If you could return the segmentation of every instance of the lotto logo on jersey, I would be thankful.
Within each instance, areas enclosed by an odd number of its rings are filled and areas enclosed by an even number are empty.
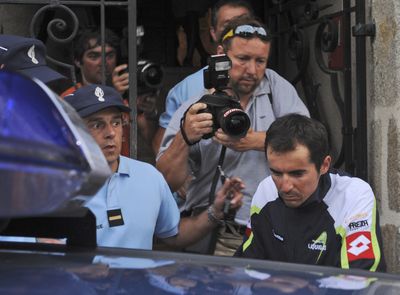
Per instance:
[[[358,232],[351,235],[346,238],[348,257],[349,261],[352,261],[360,259],[373,259],[374,255],[372,247],[371,237],[371,233],[369,232],[361,231],[363,232]]]

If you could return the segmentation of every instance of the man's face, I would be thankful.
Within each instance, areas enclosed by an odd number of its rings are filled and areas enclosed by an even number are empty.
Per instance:
[[[240,96],[244,96],[252,94],[263,78],[267,64],[270,48],[270,42],[266,43],[258,38],[247,39],[239,37],[234,37],[231,42],[231,45],[227,53],[232,62],[232,67],[229,72],[230,78],[230,85],[235,92]],[[223,53],[223,49],[220,45],[218,48],[219,53]]]
[[[211,36],[216,44],[219,40],[222,33],[229,21],[236,17],[249,14],[249,12],[246,8],[242,7],[234,7],[227,5],[225,5],[220,8],[217,15],[217,21],[216,26],[215,28],[211,28]]]
[[[289,207],[295,208],[300,206],[302,204],[314,193],[317,188],[320,176],[328,171],[331,160],[330,156],[326,156],[319,170],[317,170],[315,164],[310,161],[310,156],[308,148],[300,144],[299,143],[293,151],[281,153],[275,152],[269,147],[267,149],[267,156],[272,178],[284,203]]]
[[[102,46],[95,46],[96,42],[95,38],[88,41],[89,42],[91,49],[89,49],[83,54],[82,61],[77,65],[81,70],[83,82],[85,84],[102,84],[102,60],[101,56],[102,52]],[[106,72],[106,76],[110,75],[116,66],[116,53],[114,48],[107,45],[105,47],[105,58]]]
[[[122,115],[121,111],[117,108],[107,108],[84,118],[87,126],[91,134],[101,149],[110,167],[113,172],[117,171],[118,165],[118,161],[121,150],[122,142]]]

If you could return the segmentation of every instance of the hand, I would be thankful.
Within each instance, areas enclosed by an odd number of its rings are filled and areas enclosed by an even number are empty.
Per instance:
[[[244,138],[234,138],[226,134],[222,129],[218,129],[215,133],[213,139],[215,141],[233,150],[240,152],[244,152],[250,150],[258,150],[263,151],[264,147],[265,137],[265,132],[255,132],[251,127]]]
[[[145,94],[138,95],[137,98],[137,109],[145,114],[153,114],[156,110],[156,106],[157,98],[155,93],[143,93]]]
[[[116,67],[115,67],[112,73],[112,82],[115,89],[121,94],[122,94],[127,90],[129,89],[129,73],[123,71],[127,69],[127,64],[123,64]]]
[[[203,135],[210,133],[212,130],[213,123],[212,119],[212,115],[209,113],[197,113],[201,110],[206,109],[207,105],[203,103],[195,103],[190,107],[186,113],[184,121],[184,125],[183,127],[187,137],[190,142],[195,142],[201,139]]]
[[[215,200],[213,204],[216,214],[218,218],[222,219],[224,215],[223,211],[224,209],[224,203],[226,198],[230,198],[230,209],[234,209],[236,210],[241,207],[242,203],[243,194],[241,192],[245,187],[243,182],[240,178],[235,177],[231,178],[226,178],[224,184],[218,191],[216,194]]]

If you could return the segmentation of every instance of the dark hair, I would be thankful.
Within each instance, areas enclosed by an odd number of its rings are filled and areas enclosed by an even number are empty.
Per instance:
[[[85,29],[79,33],[77,37],[74,41],[73,51],[74,59],[82,63],[83,54],[88,50],[101,45],[101,31],[98,29]],[[118,60],[120,49],[120,39],[114,32],[109,29],[105,29],[105,34],[104,41],[105,39],[105,44],[115,49],[117,56]],[[92,47],[89,41],[95,38],[96,42]]]
[[[237,27],[244,25],[250,25],[254,27],[260,27],[264,29],[266,31],[267,35],[266,37],[260,37],[256,34],[243,38],[259,38],[259,39],[264,41],[265,42],[271,42],[272,39],[269,31],[263,23],[259,20],[257,18],[246,15],[244,15],[235,18],[228,22],[228,23],[224,29],[220,37],[219,44],[223,45],[224,49],[226,50],[230,48],[233,37],[231,38],[226,38],[224,41],[223,39],[228,32],[232,30],[234,31]]]
[[[265,144],[265,153],[268,147],[275,152],[283,153],[293,151],[298,144],[304,145],[309,150],[311,163],[314,163],[318,171],[319,170],[326,156],[329,155],[329,143],[327,131],[323,124],[318,121],[299,114],[289,114],[275,120],[267,130]]]
[[[234,8],[241,7],[247,9],[249,12],[250,16],[254,16],[254,12],[253,9],[248,1],[242,0],[220,0],[212,7],[211,14],[211,26],[216,29],[217,21],[217,16],[219,11],[221,7],[225,6],[236,7]]]

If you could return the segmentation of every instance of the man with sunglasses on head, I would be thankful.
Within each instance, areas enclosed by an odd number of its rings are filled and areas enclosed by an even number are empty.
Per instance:
[[[198,71],[188,76],[177,84],[169,91],[165,101],[165,110],[160,116],[158,128],[152,140],[153,151],[157,154],[163,137],[168,124],[176,110],[187,100],[194,97],[201,97],[204,93],[204,86],[203,73],[204,67]],[[218,0],[213,6],[211,10],[211,14],[210,37],[215,48],[216,48],[222,32],[228,22],[237,17],[245,15],[253,16],[254,14],[253,9],[248,1],[244,0]],[[192,178],[188,177],[184,183],[174,194],[175,199],[180,207],[186,197],[186,189]]]
[[[159,127],[153,139],[153,148],[156,154],[158,152],[162,138],[171,119],[176,110],[187,100],[191,98],[200,96],[204,94],[203,79],[203,68],[185,78],[173,87],[168,93],[165,103],[165,111],[160,116],[159,123]],[[216,48],[222,32],[229,21],[237,17],[245,15],[253,16],[254,14],[253,9],[248,1],[244,0],[219,0],[213,5],[211,12],[211,17],[210,36]]]
[[[208,106],[203,103],[198,103],[199,97],[193,98],[183,104],[174,115],[166,130],[158,157],[157,166],[162,173],[173,190],[179,187],[189,174],[194,178],[190,183],[184,207],[184,211],[198,213],[207,207],[210,188],[213,182],[213,177],[222,146],[227,147],[222,168],[227,175],[238,175],[245,183],[243,206],[237,213],[233,222],[228,222],[221,232],[217,244],[215,254],[226,255],[232,255],[241,243],[249,216],[252,197],[255,192],[259,182],[270,173],[263,153],[266,131],[272,122],[277,118],[290,113],[297,113],[309,116],[309,112],[291,84],[273,71],[267,68],[268,59],[271,46],[271,36],[265,27],[257,20],[247,17],[241,17],[229,23],[221,35],[220,44],[217,49],[217,54],[226,54],[232,62],[232,67],[229,71],[230,80],[228,85],[239,98],[241,106],[250,118],[250,128],[245,137],[239,139],[229,136],[219,128],[211,139],[202,139],[203,135],[212,132],[213,121],[210,112],[200,112]]]
[[[174,86],[168,93],[165,102],[165,111],[160,115],[158,128],[152,140],[153,151],[157,154],[166,129],[173,115],[182,104],[190,98],[203,96],[204,92],[203,68],[187,77]],[[210,37],[216,49],[222,32],[229,21],[237,17],[246,15],[250,16],[254,15],[253,9],[247,0],[219,0],[212,7],[211,12]],[[184,183],[174,194],[175,198],[180,206],[185,198],[187,185],[190,181],[192,177],[188,177]]]

